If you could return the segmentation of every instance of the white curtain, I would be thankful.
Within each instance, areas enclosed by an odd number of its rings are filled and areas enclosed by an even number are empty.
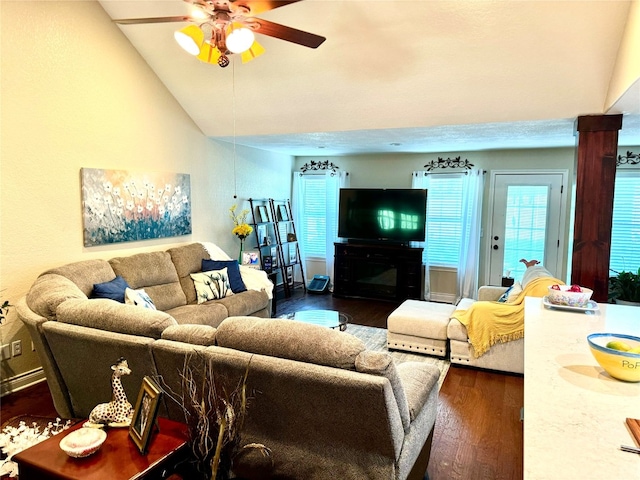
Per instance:
[[[326,208],[326,243],[325,274],[333,280],[334,268],[334,244],[338,239],[337,233],[338,229],[339,197],[339,192],[341,188],[348,188],[350,185],[350,178],[347,172],[325,172],[326,188],[326,199],[327,203]]]
[[[320,174],[324,176],[326,191],[326,236],[325,240],[326,244],[325,270],[327,275],[333,278],[334,258],[334,242],[338,240],[337,233],[338,224],[339,194],[340,188],[349,188],[349,176],[347,172],[327,172]],[[305,224],[302,222],[306,195],[306,188],[307,182],[310,176],[295,172],[293,180],[293,190],[292,195],[293,201],[292,208],[295,222],[299,229]],[[305,266],[306,255],[304,247],[304,241],[299,243],[301,255],[301,260]]]
[[[424,298],[426,301],[430,300],[430,267],[426,242],[425,243],[423,253],[423,263],[425,267],[424,284]],[[412,174],[412,188],[419,189],[429,189],[429,176],[427,171],[414,171]],[[428,238],[428,222],[425,226],[426,238]],[[427,203],[428,201],[428,192],[427,194]]]
[[[481,218],[484,181],[484,172],[479,169],[472,169],[464,176],[463,183],[462,220],[462,241],[458,266],[458,292],[459,298],[475,298],[478,287],[478,281],[480,250]]]

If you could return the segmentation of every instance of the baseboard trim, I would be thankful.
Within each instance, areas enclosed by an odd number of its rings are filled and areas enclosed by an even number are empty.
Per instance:
[[[8,379],[3,379],[0,383],[0,397],[19,391],[36,384],[47,379],[46,378],[43,370],[41,367],[15,376]]]

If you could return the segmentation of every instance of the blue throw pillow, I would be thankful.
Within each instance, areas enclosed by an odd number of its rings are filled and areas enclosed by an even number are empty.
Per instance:
[[[237,260],[212,260],[202,259],[202,271],[204,272],[224,269],[227,268],[227,272],[230,285],[232,292],[236,294],[247,290],[240,273],[239,265]]]
[[[94,298],[102,298],[111,299],[123,303],[125,302],[125,291],[129,286],[122,276],[117,276],[114,280],[107,282],[96,284],[94,284],[93,291],[91,297]]]

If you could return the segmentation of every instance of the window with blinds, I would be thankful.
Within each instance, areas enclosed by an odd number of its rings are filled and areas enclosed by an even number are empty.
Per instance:
[[[636,272],[640,266],[640,172],[619,170],[616,175],[614,195],[613,218],[611,245],[610,268],[615,272],[610,272],[612,276],[621,271],[631,271]]]
[[[457,176],[449,175],[433,175],[429,182],[427,198],[427,238],[426,245],[429,264],[433,266],[439,266],[457,268],[462,240],[462,185],[463,179],[462,175]]]
[[[327,222],[326,218],[327,192],[325,177],[309,175],[303,178],[304,186],[303,200],[304,210],[302,217],[302,224],[298,230],[307,257],[317,257],[326,258],[326,234]]]

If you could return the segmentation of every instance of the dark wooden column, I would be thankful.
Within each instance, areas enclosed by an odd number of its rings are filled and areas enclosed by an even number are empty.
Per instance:
[[[622,126],[622,115],[595,115],[577,117],[577,128],[578,134],[576,196],[571,283],[589,287],[594,290],[592,299],[598,302],[607,302],[613,203],[618,139],[618,132]]]

